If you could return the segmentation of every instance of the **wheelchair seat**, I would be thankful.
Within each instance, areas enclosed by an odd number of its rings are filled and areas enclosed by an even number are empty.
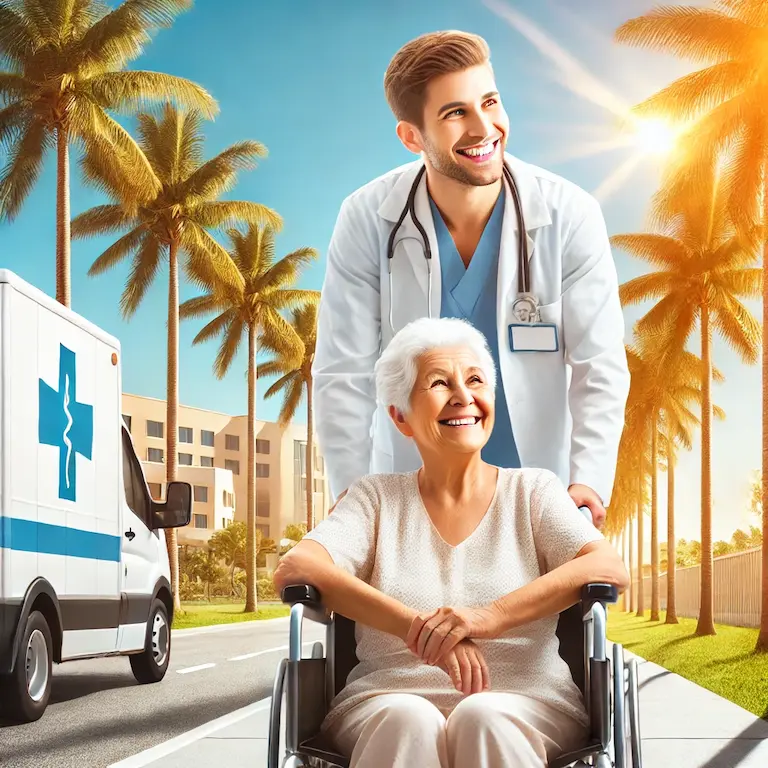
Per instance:
[[[320,727],[333,697],[343,689],[349,674],[357,663],[354,621],[325,609],[319,591],[311,585],[291,585],[282,590],[281,601],[291,605],[289,656],[280,661],[273,686],[268,753],[268,768],[349,768],[349,760],[336,752],[320,735]],[[574,681],[583,695],[590,723],[590,739],[582,749],[562,755],[549,762],[548,768],[591,766],[598,768],[642,768],[640,744],[637,669],[636,659],[625,660],[622,646],[614,644],[610,659],[606,652],[606,604],[618,601],[616,586],[605,584],[589,584],[582,589],[581,601],[560,613],[557,628],[560,656],[567,663]],[[322,643],[315,643],[311,658],[302,658],[302,631],[304,618],[326,625],[326,645],[324,657]],[[282,697],[285,701],[285,753],[281,761],[279,751]]]

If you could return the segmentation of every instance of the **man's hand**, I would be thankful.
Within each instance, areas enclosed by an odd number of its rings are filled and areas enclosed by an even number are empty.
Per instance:
[[[490,688],[489,670],[482,654],[477,646],[471,640],[461,640],[437,666],[449,675],[456,690],[467,696]]]
[[[606,516],[606,511],[601,500],[595,491],[585,485],[579,484],[573,484],[568,487],[568,492],[577,507],[586,506],[590,509],[593,523],[597,529],[602,529]]]
[[[494,609],[490,607],[467,609],[456,609],[449,607],[443,607],[430,613],[420,614],[413,618],[406,640],[409,649],[427,663],[433,665],[445,658],[459,643],[468,638],[488,638],[494,636],[497,617]]]

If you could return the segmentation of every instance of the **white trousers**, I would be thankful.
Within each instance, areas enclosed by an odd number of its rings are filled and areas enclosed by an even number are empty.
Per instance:
[[[587,729],[567,715],[545,703],[519,694],[483,692],[467,696],[446,716],[434,705],[422,696],[411,694],[384,694],[376,695],[356,706],[334,723],[328,733],[342,753],[351,758],[351,768],[484,768],[546,768],[548,761],[561,754],[582,747],[587,741]]]

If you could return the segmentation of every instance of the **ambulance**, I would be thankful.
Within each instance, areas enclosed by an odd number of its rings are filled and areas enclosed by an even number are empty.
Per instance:
[[[127,654],[135,678],[142,684],[162,681],[170,661],[173,605],[164,529],[188,525],[192,512],[192,489],[188,483],[169,483],[164,503],[153,501],[121,411],[121,351],[119,341],[9,271],[0,269],[0,715],[17,722],[32,722],[42,717],[50,698],[53,662]]]

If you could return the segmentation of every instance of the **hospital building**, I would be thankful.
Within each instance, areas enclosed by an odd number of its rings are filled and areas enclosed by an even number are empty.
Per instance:
[[[224,528],[233,520],[247,521],[247,415],[236,416],[180,405],[178,416],[178,480],[190,483],[193,488],[193,515],[190,525],[177,530],[179,545],[204,546],[214,531]],[[287,524],[306,522],[306,426],[290,424],[284,431],[275,423],[256,420],[256,504],[257,526],[265,538],[280,539]],[[123,418],[131,433],[137,455],[142,463],[152,496],[162,501],[165,484],[166,401],[127,393],[122,396]],[[322,456],[315,450],[313,486],[316,522],[326,517],[330,497]]]

